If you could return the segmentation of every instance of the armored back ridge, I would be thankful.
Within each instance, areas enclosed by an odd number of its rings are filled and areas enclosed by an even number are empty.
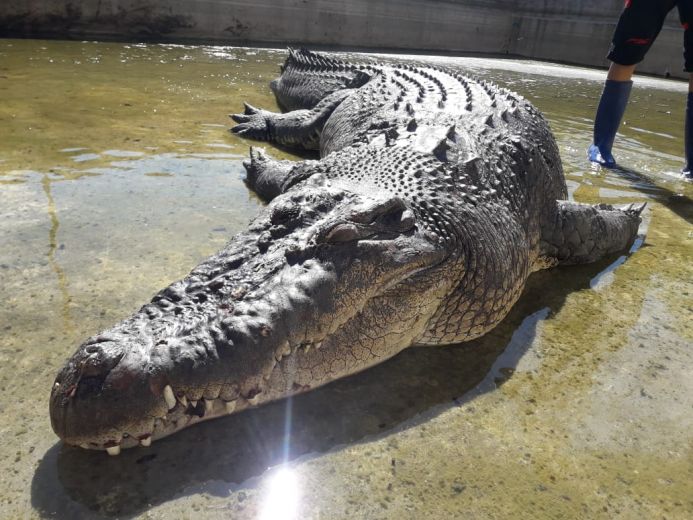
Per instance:
[[[319,150],[321,159],[298,162],[272,160],[262,151],[252,150],[246,165],[248,185],[270,204],[220,252],[163,291],[128,320],[86,341],[58,374],[51,396],[51,417],[54,430],[68,443],[116,454],[122,448],[148,443],[186,426],[311,389],[377,364],[411,345],[442,345],[474,339],[496,326],[517,300],[531,271],[555,265],[588,262],[627,247],[636,235],[642,207],[618,208],[569,203],[557,146],[545,120],[530,103],[513,93],[446,68],[403,64],[351,63],[303,50],[291,52],[272,88],[280,105],[291,111],[279,115],[247,105],[244,113],[234,115],[236,134],[285,146]]]

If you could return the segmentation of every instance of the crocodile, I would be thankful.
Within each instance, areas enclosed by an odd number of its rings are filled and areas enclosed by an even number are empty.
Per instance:
[[[155,296],[130,318],[86,340],[58,373],[49,398],[53,431],[67,444],[118,454],[122,448],[143,446],[197,422],[237,412],[306,391],[369,368],[412,346],[451,345],[477,338],[497,326],[518,299],[531,272],[554,266],[592,262],[628,247],[637,235],[643,205],[621,207],[569,202],[559,152],[547,122],[534,106],[517,94],[465,75],[458,69],[411,63],[353,62],[305,50],[290,50],[279,77],[270,84],[282,113],[276,113],[246,105],[243,113],[233,114],[235,135],[297,149],[317,150],[319,154],[302,161],[273,160],[265,151],[252,148],[245,164],[247,185],[269,204],[221,250]]]

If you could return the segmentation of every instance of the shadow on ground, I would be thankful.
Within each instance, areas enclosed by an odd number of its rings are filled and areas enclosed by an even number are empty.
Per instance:
[[[523,296],[501,325],[481,339],[458,346],[411,348],[385,363],[359,374],[294,398],[274,403],[236,415],[201,424],[155,443],[151,447],[125,450],[118,458],[56,444],[44,456],[33,478],[31,493],[33,507],[46,518],[130,517],[176,497],[204,491],[214,493],[213,481],[228,483],[227,490],[263,473],[267,468],[283,462],[286,412],[291,410],[292,422],[289,461],[306,454],[326,452],[337,447],[392,433],[393,429],[407,428],[471,399],[480,393],[495,389],[504,377],[511,377],[513,367],[534,341],[537,323],[559,310],[570,293],[588,288],[591,280],[612,262],[613,257],[597,264],[539,272],[531,277]]]
[[[669,209],[689,224],[693,224],[693,201],[686,195],[672,191],[660,183],[657,183],[647,175],[634,169],[623,167],[619,166],[611,170],[617,175],[629,181],[629,187],[634,189],[646,195]]]

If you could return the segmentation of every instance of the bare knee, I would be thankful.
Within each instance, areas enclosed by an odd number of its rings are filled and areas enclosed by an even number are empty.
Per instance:
[[[630,81],[637,65],[622,65],[612,62],[608,72],[607,79],[615,81]],[[693,73],[692,77],[691,81],[693,81]]]

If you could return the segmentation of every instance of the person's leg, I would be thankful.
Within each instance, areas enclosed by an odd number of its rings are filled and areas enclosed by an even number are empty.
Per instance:
[[[626,0],[624,9],[619,19],[612,41],[612,46],[607,57],[612,62],[596,113],[594,129],[593,142],[588,151],[589,160],[607,167],[614,167],[616,162],[612,154],[613,143],[627,105],[632,85],[631,78],[636,66],[644,57],[660,31],[667,13],[676,3],[672,0],[661,1],[645,0]]]
[[[689,72],[689,85],[685,116],[685,122],[684,147],[686,163],[682,173],[686,179],[693,180],[693,25],[693,0],[680,0],[678,6],[681,23],[684,29],[684,59],[685,63],[684,70]]]
[[[617,63],[612,62],[608,71],[607,80],[618,81],[623,82],[630,81],[636,69],[636,65],[621,65]]]
[[[693,180],[693,73],[689,73],[689,87],[687,97],[685,116],[685,122],[684,145],[686,164],[682,171],[683,176],[689,180]]]
[[[612,154],[612,149],[615,136],[626,108],[632,86],[631,78],[635,70],[636,65],[623,65],[612,62],[600,99],[595,118],[592,143],[588,150],[588,157],[591,162],[596,163],[608,168],[614,167],[616,162]]]

